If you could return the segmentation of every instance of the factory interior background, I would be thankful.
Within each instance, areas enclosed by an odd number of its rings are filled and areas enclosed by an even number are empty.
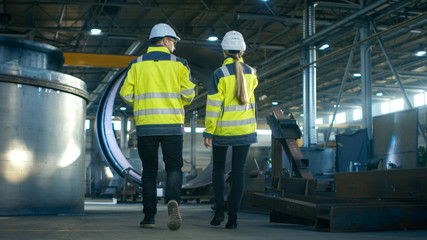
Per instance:
[[[221,39],[227,31],[236,30],[242,33],[248,46],[243,60],[256,69],[259,82],[256,93],[258,143],[252,145],[246,162],[244,208],[268,213],[270,222],[303,225],[333,232],[344,232],[427,228],[427,55],[427,0],[339,0],[333,1],[287,0],[216,1],[206,0],[71,0],[63,1],[1,0],[0,5],[0,103],[0,191],[0,216],[17,216],[85,213],[85,202],[141,203],[141,164],[136,147],[137,139],[132,108],[126,105],[118,95],[128,63],[145,52],[150,44],[148,38],[152,26],[161,22],[171,25],[181,39],[176,46],[175,55],[187,59],[196,84],[196,96],[192,104],[186,107],[182,201],[186,204],[212,204],[211,167],[211,150],[203,146],[203,134],[207,90],[213,71],[222,65]],[[166,176],[163,162],[159,160],[158,197],[162,201]]]

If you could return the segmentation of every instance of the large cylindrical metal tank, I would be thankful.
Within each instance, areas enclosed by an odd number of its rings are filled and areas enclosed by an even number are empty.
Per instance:
[[[85,172],[85,129],[86,107],[88,96],[85,83],[79,79],[66,74],[60,73],[64,59],[61,51],[53,46],[16,38],[0,37],[0,172],[0,215],[28,215],[80,213],[84,211]]]

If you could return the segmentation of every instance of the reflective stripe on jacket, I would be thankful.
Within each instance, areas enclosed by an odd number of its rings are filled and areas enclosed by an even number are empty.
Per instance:
[[[126,103],[133,106],[136,128],[138,136],[157,135],[178,135],[183,133],[185,115],[184,106],[191,103],[195,95],[195,85],[193,81],[187,61],[174,55],[164,46],[155,45],[148,48],[147,53],[133,60],[130,64],[127,71],[125,80],[120,91],[120,95]]]
[[[225,59],[223,66],[215,70],[209,87],[207,99],[205,122],[206,129],[203,134],[203,137],[212,138],[215,145],[243,145],[257,142],[256,130],[255,103],[254,91],[258,84],[258,80],[256,76],[255,70],[248,65],[244,63],[242,57],[239,61],[243,64],[246,83],[246,88],[250,103],[245,105],[240,105],[235,95],[236,83],[236,79],[234,71],[234,61],[231,57]]]

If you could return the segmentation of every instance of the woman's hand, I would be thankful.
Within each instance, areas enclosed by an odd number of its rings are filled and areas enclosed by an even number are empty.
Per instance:
[[[206,148],[208,148],[212,146],[212,139],[210,138],[204,138],[204,144]]]

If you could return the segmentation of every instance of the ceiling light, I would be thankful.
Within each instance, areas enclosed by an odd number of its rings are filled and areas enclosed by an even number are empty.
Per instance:
[[[214,36],[209,36],[208,39],[210,41],[217,41],[218,39],[218,37]]]
[[[383,96],[383,92],[381,91],[377,91],[375,94],[375,95],[380,97]]]
[[[275,102],[270,103],[274,106],[278,105],[278,102],[277,102],[273,101]]]
[[[420,44],[419,48],[417,50],[415,55],[419,57],[424,56],[426,55],[426,51],[422,44]]]
[[[91,35],[99,35],[103,32],[102,31],[99,27],[98,25],[98,21],[95,21],[95,22],[91,30],[90,29]]]
[[[120,110],[125,111],[126,109],[126,107],[120,107]]]
[[[356,77],[361,77],[361,73],[354,73],[353,76]]]
[[[213,28],[208,38],[208,41],[217,41],[218,39],[218,38],[215,33],[214,29]]]
[[[319,46],[319,50],[324,50],[328,48],[329,48],[329,44],[323,44],[320,48]]]
[[[417,52],[416,55],[417,56],[425,56],[426,55],[426,51],[425,50],[421,50]]]

